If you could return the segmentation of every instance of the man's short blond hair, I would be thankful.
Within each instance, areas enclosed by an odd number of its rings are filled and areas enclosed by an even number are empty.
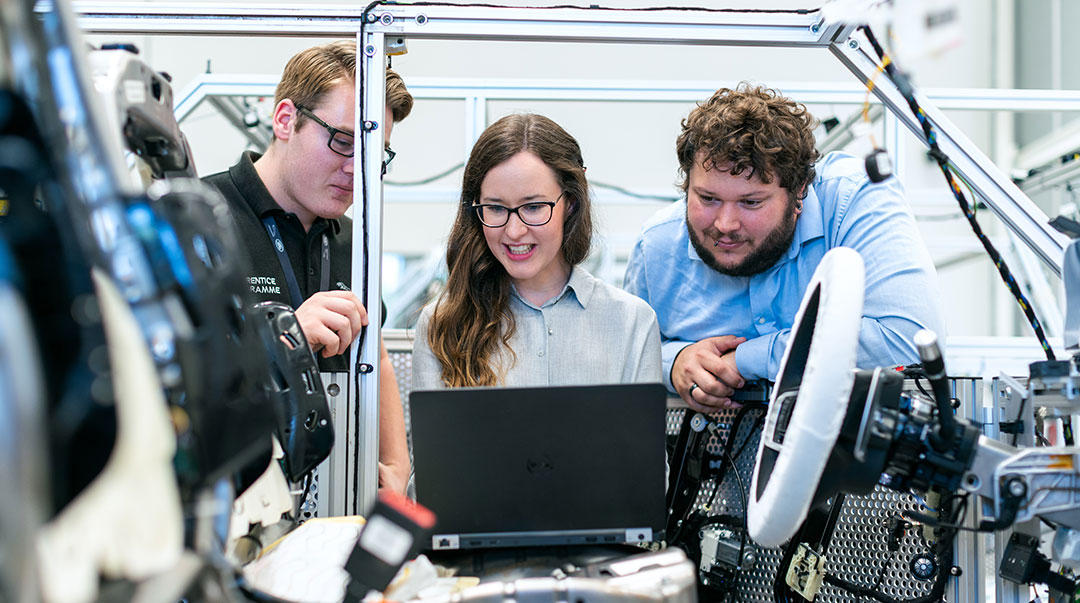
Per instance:
[[[356,64],[356,44],[354,40],[341,40],[305,49],[288,60],[276,90],[274,103],[275,107],[283,100],[290,99],[294,104],[312,109],[319,107],[325,96],[334,88],[343,83],[349,84],[355,82]]]
[[[312,109],[318,108],[328,93],[340,84],[354,84],[356,75],[356,45],[354,40],[339,40],[303,50],[291,58],[286,65],[275,93],[274,107],[287,98],[292,100],[293,104]],[[414,100],[408,91],[400,75],[387,68],[386,79],[386,105],[391,111],[395,122],[405,119],[411,112]],[[301,116],[296,123],[298,128],[303,120]]]
[[[393,116],[393,121],[398,122],[404,120],[410,113],[413,107],[414,99],[407,89],[400,75],[388,68],[386,74],[386,106],[390,109]]]

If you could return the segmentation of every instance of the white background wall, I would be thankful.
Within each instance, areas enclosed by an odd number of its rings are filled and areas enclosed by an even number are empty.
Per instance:
[[[410,41],[408,55],[393,58],[393,66],[405,79],[431,77],[500,80],[542,79],[583,81],[644,80],[704,82],[715,87],[749,81],[774,85],[805,83],[852,83],[856,80],[826,51],[751,47],[691,47],[648,45]],[[494,101],[488,104],[489,123],[511,111],[533,111],[551,116],[580,140],[591,179],[643,193],[675,195],[676,162],[673,150],[680,120],[693,106],[689,103],[637,103]],[[962,219],[939,171],[925,159],[921,145],[908,133],[903,177],[915,214],[939,218],[919,223],[940,271],[941,296],[950,335],[1028,334],[1028,329],[1015,319],[1014,305],[985,255],[971,261],[952,263],[960,255],[976,251],[975,239]],[[1011,35],[1015,27],[1013,0],[959,0],[963,39],[957,49],[907,65],[920,87],[1012,87],[1012,70],[999,67],[1011,61]],[[292,53],[321,41],[313,38],[224,38],[187,36],[133,38],[151,65],[172,74],[177,93],[198,73],[277,74]],[[410,117],[394,128],[393,148],[399,153],[386,179],[409,182],[436,174],[464,160],[464,102],[421,99]],[[460,170],[414,194],[415,189],[388,188],[383,250],[414,257],[443,244],[453,216]],[[181,125],[191,142],[199,174],[206,175],[227,168],[245,147],[245,139],[205,104]],[[625,256],[641,222],[665,203],[631,200],[598,204],[600,233],[617,257]],[[1013,146],[1013,125],[988,112],[949,112],[948,114],[983,151],[992,156],[1008,155]],[[810,106],[819,118],[848,115],[858,107]],[[816,8],[821,2],[773,1],[770,8]],[[640,7],[657,5],[644,0],[617,0],[604,6]],[[1001,233],[989,211],[982,213],[984,229]],[[761,8],[762,3],[746,0],[726,5]],[[702,0],[678,5],[718,6],[714,1]],[[862,139],[851,147],[863,153],[869,144]],[[542,2],[506,2],[521,7]],[[265,115],[270,109],[268,101],[259,106]]]

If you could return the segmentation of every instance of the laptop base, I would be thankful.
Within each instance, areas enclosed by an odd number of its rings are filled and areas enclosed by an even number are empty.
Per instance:
[[[598,529],[594,530],[511,532],[476,533],[470,534],[436,534],[432,537],[431,550],[457,550],[487,548],[575,545],[604,545],[646,543],[654,541],[652,529],[647,527],[611,530]]]

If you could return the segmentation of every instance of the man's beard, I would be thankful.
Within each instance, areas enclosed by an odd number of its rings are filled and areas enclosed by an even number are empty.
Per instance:
[[[794,237],[796,222],[796,216],[792,202],[781,223],[764,237],[753,250],[749,252],[743,260],[734,266],[726,267],[721,265],[711,251],[697,236],[687,216],[686,223],[690,240],[696,252],[705,264],[714,270],[724,275],[736,277],[749,277],[764,272],[776,264],[789,248]],[[722,235],[717,230],[714,236],[708,232],[704,233],[715,240]],[[737,241],[745,241],[740,237]],[[729,240],[733,237],[728,235]]]

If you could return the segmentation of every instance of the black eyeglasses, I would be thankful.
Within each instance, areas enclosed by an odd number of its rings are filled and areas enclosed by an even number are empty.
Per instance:
[[[530,226],[543,226],[551,220],[554,206],[563,195],[561,194],[554,202],[540,201],[529,202],[515,208],[510,208],[496,204],[476,204],[472,206],[482,224],[490,228],[498,228],[506,225],[511,214],[516,214],[523,224]]]
[[[387,146],[384,150],[384,158],[382,164],[382,174],[385,175],[387,171],[388,166],[393,160],[396,156],[396,152]]]
[[[304,106],[297,105],[297,110],[302,114],[310,118],[327,130],[330,135],[327,145],[333,152],[345,157],[354,157],[354,135],[347,132],[331,126],[321,119]]]

